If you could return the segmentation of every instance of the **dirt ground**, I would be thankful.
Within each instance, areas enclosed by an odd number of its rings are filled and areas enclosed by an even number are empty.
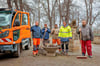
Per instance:
[[[81,54],[80,52],[70,53],[68,54],[71,56],[64,56],[50,57],[39,55],[41,56],[33,57],[32,54],[32,46],[30,50],[24,51],[22,52],[20,57],[18,58],[14,58],[9,54],[0,54],[0,66],[100,66],[100,45],[93,45],[93,57],[91,60],[90,58],[86,59],[78,59],[75,57]]]

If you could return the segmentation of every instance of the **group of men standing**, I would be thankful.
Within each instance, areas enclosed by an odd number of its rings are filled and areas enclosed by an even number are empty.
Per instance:
[[[44,28],[42,30],[39,26],[39,24],[36,20],[35,24],[36,25],[31,27],[33,42],[33,54],[34,56],[39,55],[38,53],[40,42],[41,41],[43,41],[43,44],[44,46],[49,43],[49,35],[51,32],[52,38],[52,44],[56,44],[56,43],[62,47],[60,49],[59,47],[59,52],[64,53],[66,55],[68,55],[68,48],[69,42],[72,38],[72,31],[70,26],[64,21],[62,26],[59,28],[61,29],[59,29],[57,24],[55,24],[53,29],[51,31],[47,26],[47,24],[44,24]],[[87,47],[88,54],[90,58],[92,57],[91,42],[92,39],[93,41],[93,34],[91,28],[86,25],[86,21],[84,20],[81,22],[83,23],[81,28],[77,29],[77,33],[80,34],[80,32],[82,37],[81,38],[82,41],[81,42],[82,46],[81,44],[82,48],[82,55],[84,55],[85,57],[86,49],[85,48]],[[66,47],[66,51],[64,51],[64,44]]]

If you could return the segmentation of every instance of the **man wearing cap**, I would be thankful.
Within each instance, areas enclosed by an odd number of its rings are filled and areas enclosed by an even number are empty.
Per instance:
[[[49,35],[51,32],[51,31],[47,26],[47,24],[44,24],[44,29],[43,27],[42,32],[43,44],[45,47],[45,44],[49,43]]]

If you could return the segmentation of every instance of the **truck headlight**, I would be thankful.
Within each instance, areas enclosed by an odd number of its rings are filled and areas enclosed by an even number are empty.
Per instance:
[[[6,34],[3,34],[7,37],[9,35],[9,31],[5,31],[4,33]]]
[[[8,30],[0,34],[0,38],[3,38],[8,36],[9,35],[9,31]]]

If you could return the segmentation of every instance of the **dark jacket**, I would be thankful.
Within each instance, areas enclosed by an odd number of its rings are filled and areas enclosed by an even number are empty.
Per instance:
[[[94,41],[93,40],[94,38],[92,30],[90,26],[86,25],[87,26],[83,26],[79,27],[81,28],[81,40],[87,41],[88,40]],[[75,31],[79,34],[80,34],[79,29],[79,28]]]
[[[47,32],[45,34],[45,28],[43,28],[42,31],[42,35],[43,39],[49,39],[49,33],[51,33],[51,32],[49,28],[47,28]]]
[[[32,34],[32,38],[42,38],[42,32],[40,27],[38,26],[32,26],[31,28]]]

